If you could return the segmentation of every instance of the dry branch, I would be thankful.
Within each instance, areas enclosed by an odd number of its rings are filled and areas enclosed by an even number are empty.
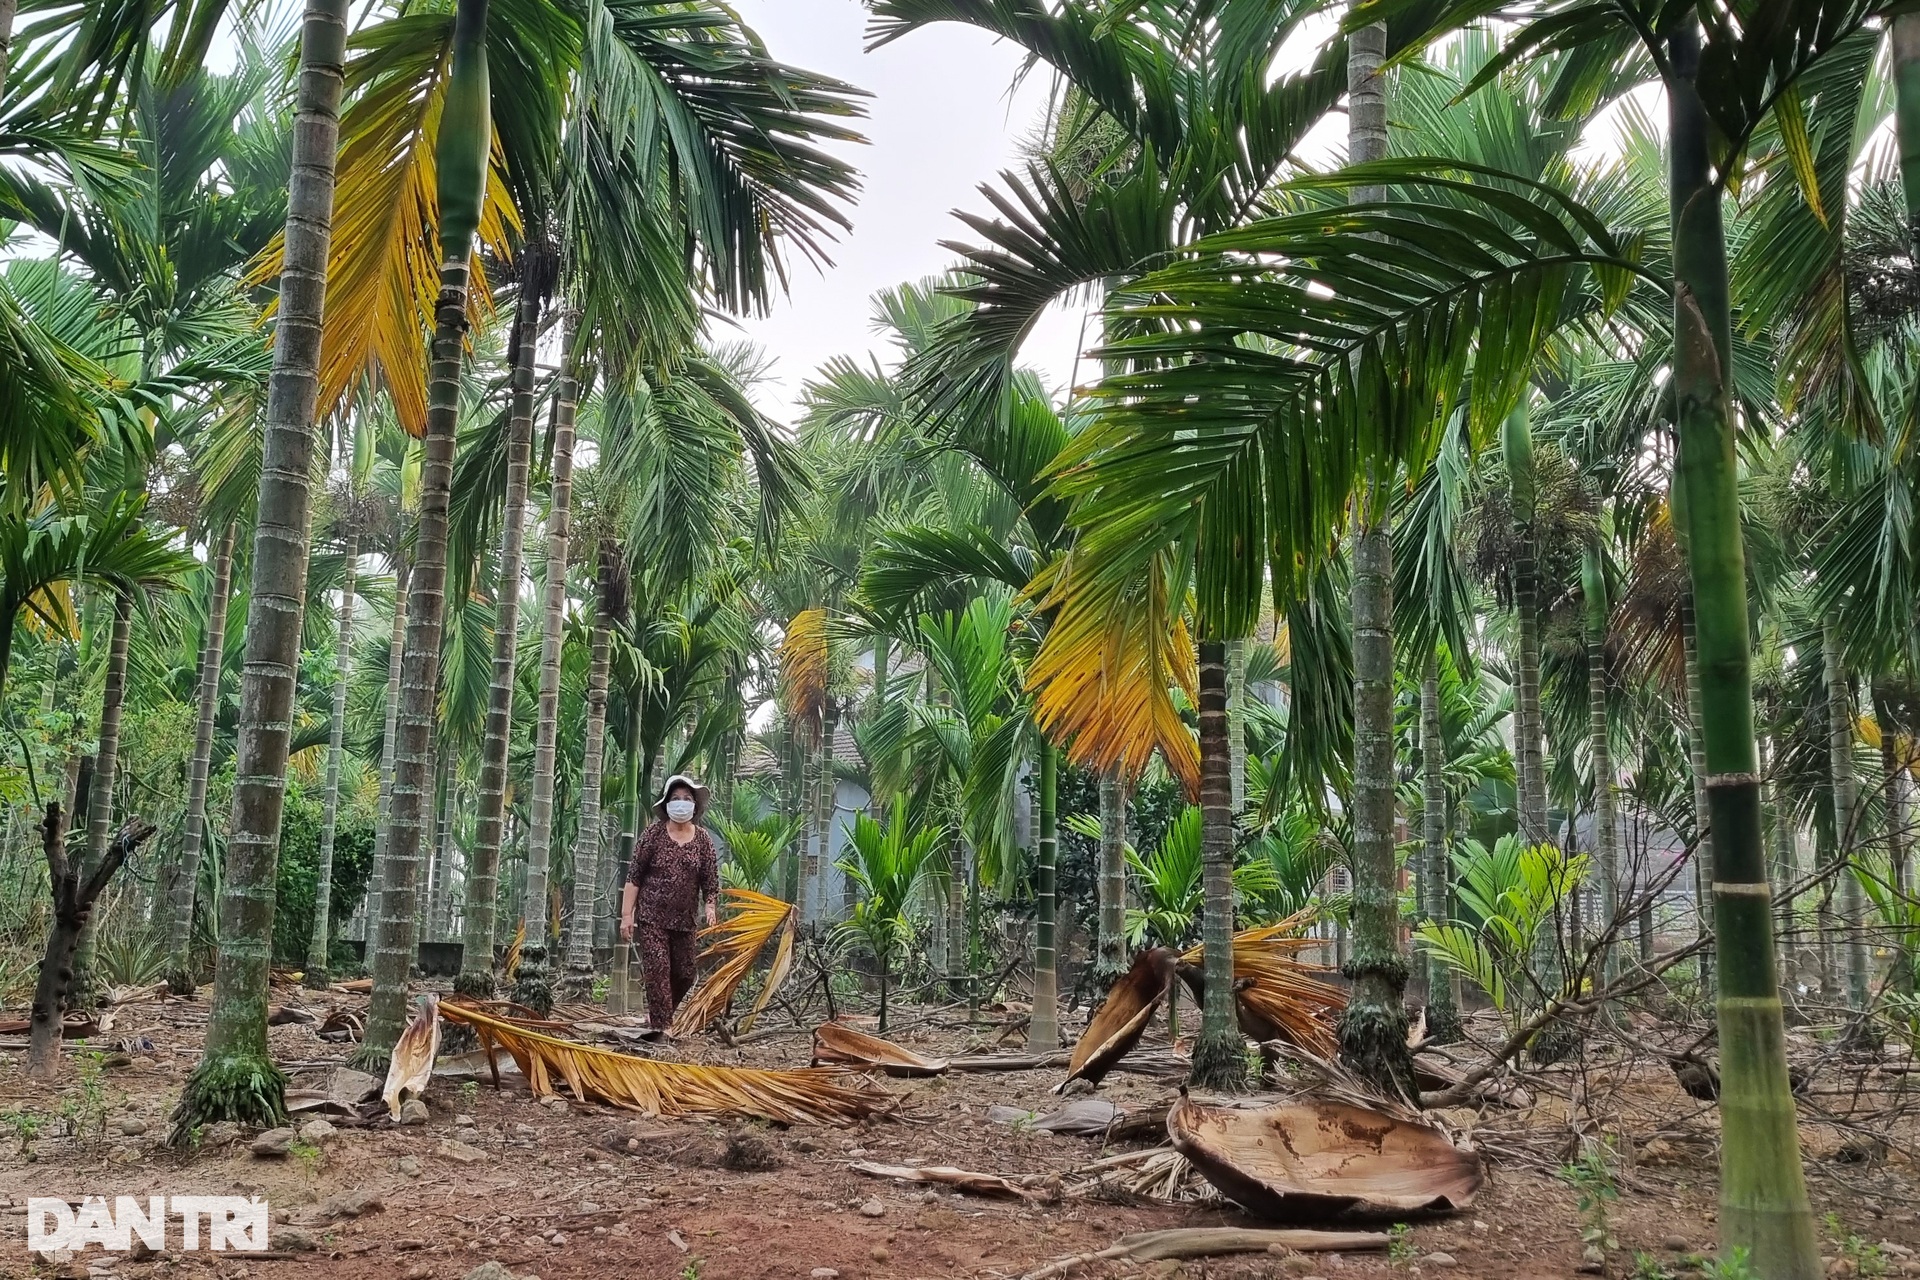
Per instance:
[[[1104,1251],[1067,1257],[1025,1274],[1020,1280],[1050,1280],[1079,1266],[1101,1261],[1126,1260],[1135,1262],[1206,1257],[1259,1252],[1356,1252],[1386,1249],[1390,1240],[1386,1233],[1300,1230],[1267,1230],[1232,1228],[1181,1228],[1143,1233],[1125,1237]]]

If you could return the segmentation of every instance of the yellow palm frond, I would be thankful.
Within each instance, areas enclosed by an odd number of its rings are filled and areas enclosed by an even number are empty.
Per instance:
[[[700,937],[709,941],[700,958],[721,962],[679,1007],[670,1030],[674,1036],[688,1036],[703,1030],[722,1013],[769,940],[780,935],[774,961],[752,1010],[742,1021],[741,1030],[748,1030],[785,978],[791,966],[796,913],[792,904],[747,889],[729,888],[723,891],[729,911],[720,922],[703,930]]]
[[[1074,588],[1070,558],[1042,574],[1029,590],[1058,608],[1029,671],[1028,688],[1034,694],[1035,720],[1049,739],[1062,744],[1071,762],[1093,772],[1119,771],[1131,779],[1141,775],[1156,747],[1193,796],[1198,794],[1199,761],[1197,741],[1175,706],[1170,690],[1177,684],[1192,697],[1198,677],[1194,645],[1158,571],[1141,591],[1130,593],[1081,593]]]
[[[1242,931],[1233,938],[1233,972],[1242,1025],[1255,1039],[1281,1038],[1326,1058],[1338,1052],[1334,1021],[1347,1002],[1343,990],[1314,976],[1332,970],[1296,959],[1299,952],[1322,943],[1301,933],[1314,914],[1309,909],[1273,925]],[[1181,955],[1183,965],[1204,966],[1205,948],[1203,943]]]
[[[442,1016],[472,1028],[490,1062],[496,1045],[513,1057],[535,1097],[553,1096],[555,1079],[565,1081],[574,1097],[657,1116],[732,1114],[781,1123],[841,1124],[878,1113],[893,1105],[892,1096],[832,1069],[764,1070],[657,1061],[564,1040],[520,1027],[465,1004],[447,1000],[440,1005]]]
[[[377,377],[389,392],[397,421],[413,437],[425,434],[428,346],[439,288],[438,209],[435,146],[451,64],[451,21],[439,40],[426,40],[402,59],[382,50],[376,65],[385,70],[342,115],[320,363],[319,415],[329,414],[361,380]],[[469,319],[477,324],[489,314],[490,292],[482,266],[481,247],[505,260],[520,223],[506,185],[504,158],[497,135],[493,142],[469,291]],[[277,235],[253,262],[247,283],[258,286],[280,276],[284,241]]]
[[[526,934],[525,921],[523,917],[517,928],[514,936],[503,958],[502,967],[503,976],[510,979],[516,975]]]
[[[825,609],[814,607],[798,612],[789,623],[781,647],[781,681],[789,717],[812,724],[824,711],[829,671],[829,656]]]

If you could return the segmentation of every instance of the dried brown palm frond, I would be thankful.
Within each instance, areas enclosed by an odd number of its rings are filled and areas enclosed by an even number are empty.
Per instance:
[[[1303,912],[1273,925],[1243,931],[1235,935],[1233,945],[1236,1002],[1241,1030],[1256,1041],[1284,1040],[1326,1057],[1337,1051],[1336,1022],[1347,1001],[1344,990],[1315,976],[1332,970],[1297,959],[1298,952],[1321,943],[1299,934],[1309,916]],[[1180,956],[1180,974],[1200,996],[1205,950],[1202,943]]]
[[[761,1070],[654,1061],[569,1041],[518,1027],[469,1005],[449,1001],[441,1006],[441,1015],[472,1028],[489,1060],[496,1044],[512,1056],[536,1098],[554,1095],[554,1080],[564,1080],[575,1097],[658,1116],[694,1114],[731,1114],[785,1123],[842,1123],[882,1112],[894,1104],[890,1094],[850,1081],[845,1073],[827,1069]]]
[[[751,1011],[741,1020],[741,1030],[748,1029],[783,982],[791,967],[797,914],[792,904],[744,888],[729,888],[722,891],[729,911],[718,923],[703,930],[700,937],[710,940],[701,956],[702,961],[719,960],[719,964],[681,1004],[670,1029],[674,1036],[688,1036],[703,1030],[721,1015],[768,941],[778,935],[777,949],[765,982]]]
[[[942,1074],[948,1070],[948,1060],[923,1057],[893,1042],[861,1032],[840,1023],[828,1022],[815,1028],[813,1042],[813,1064],[839,1064],[878,1068],[893,1077],[922,1077]]]
[[[1254,1214],[1277,1221],[1323,1221],[1338,1217],[1397,1217],[1415,1213],[1448,1213],[1470,1206],[1483,1179],[1481,1156],[1470,1147],[1456,1146],[1441,1129],[1345,1101],[1305,1098],[1260,1107],[1210,1106],[1184,1096],[1168,1115],[1168,1131],[1174,1146],[1221,1192]]]
[[[1085,1079],[1095,1085],[1135,1046],[1169,990],[1176,962],[1175,953],[1166,948],[1153,948],[1139,953],[1128,972],[1115,983],[1073,1050],[1065,1079],[1052,1091],[1059,1094],[1074,1079]]]
[[[382,1096],[392,1115],[398,1118],[404,1099],[422,1095],[431,1079],[440,1041],[439,1003],[436,996],[430,993],[423,996],[393,1048]]]

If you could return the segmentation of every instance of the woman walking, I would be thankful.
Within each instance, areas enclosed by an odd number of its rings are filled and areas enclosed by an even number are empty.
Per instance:
[[[650,1025],[659,1031],[668,1029],[677,1006],[694,984],[696,901],[704,895],[706,922],[717,923],[718,868],[715,846],[700,822],[709,802],[710,789],[681,774],[669,778],[662,796],[653,806],[657,819],[637,840],[622,895],[620,936],[624,943],[634,940],[637,931],[642,959]]]

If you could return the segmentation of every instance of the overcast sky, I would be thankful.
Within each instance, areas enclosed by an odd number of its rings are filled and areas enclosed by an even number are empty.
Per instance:
[[[1044,69],[1029,76],[1016,92],[1010,89],[1022,63],[1018,49],[957,24],[937,25],[870,53],[864,52],[867,10],[860,0],[736,0],[736,8],[780,60],[847,81],[872,94],[863,130],[870,143],[845,150],[862,175],[863,193],[851,216],[853,227],[832,249],[833,265],[821,270],[802,264],[792,274],[792,293],[766,318],[742,322],[742,333],[774,356],[777,382],[761,394],[766,408],[786,420],[804,382],[828,357],[872,351],[888,358],[887,345],[871,331],[869,297],[880,289],[943,271],[955,259],[938,241],[972,238],[951,211],[988,209],[977,188],[1019,161],[1019,145],[1040,123],[1050,83]],[[1080,312],[1055,309],[1044,318],[1023,354],[1057,389],[1068,385],[1082,328]]]

